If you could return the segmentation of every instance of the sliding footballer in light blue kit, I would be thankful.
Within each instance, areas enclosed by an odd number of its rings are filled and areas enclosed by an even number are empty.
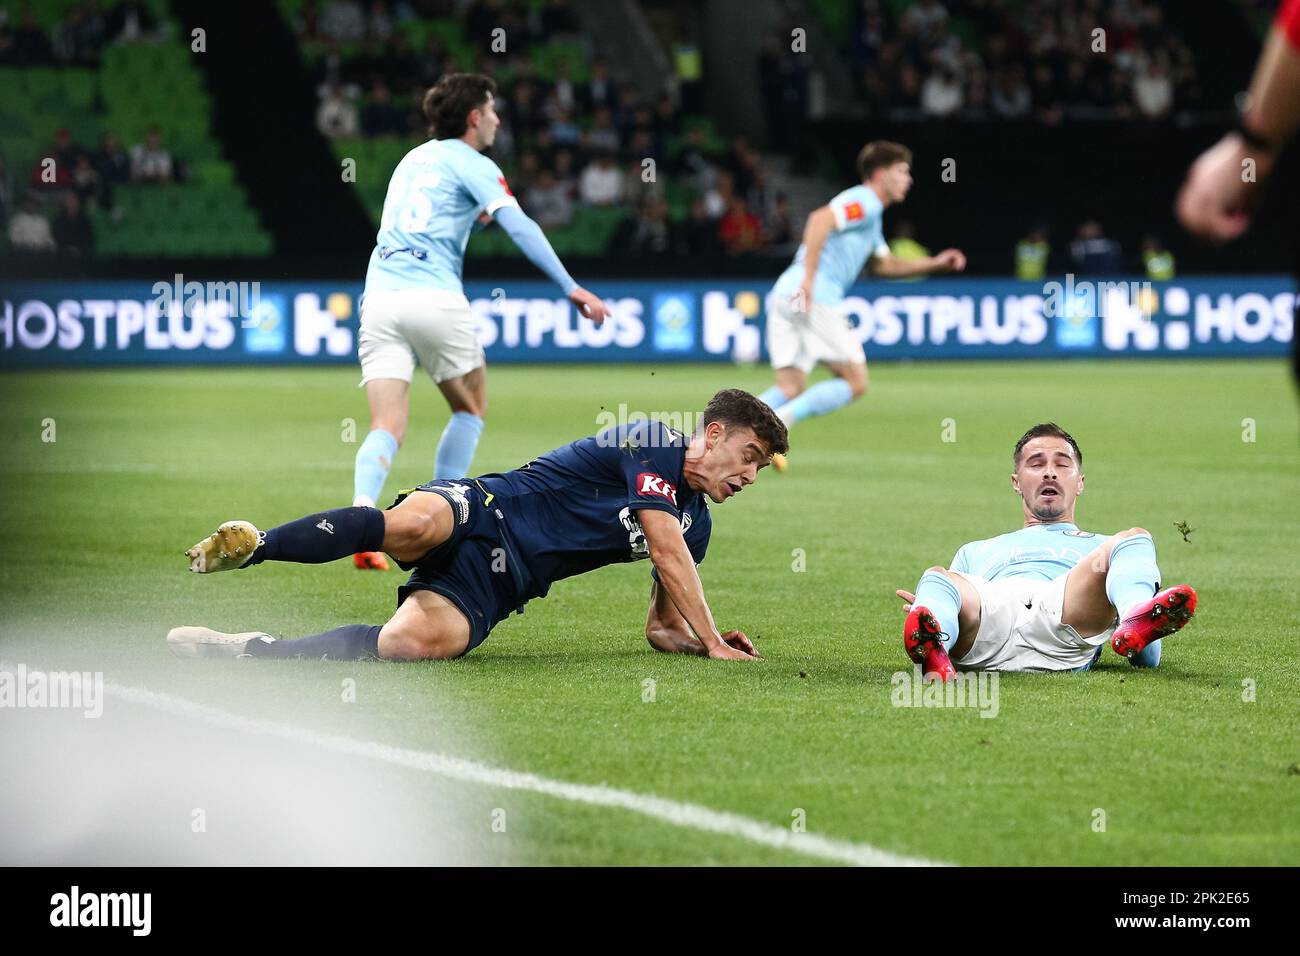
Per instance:
[[[949,568],[933,567],[923,573],[915,593],[895,592],[906,602],[905,651],[928,674],[951,680],[956,670],[1081,671],[1092,669],[1107,642],[1134,666],[1151,668],[1160,664],[1162,640],[1188,623],[1197,607],[1197,592],[1187,584],[1161,589],[1153,537],[1139,526],[1108,536],[1080,530],[1074,519],[1075,500],[1083,491],[1082,455],[1073,437],[1052,422],[1029,428],[1014,448],[1012,488],[1022,499],[1024,527],[996,537],[967,543],[959,549]]]

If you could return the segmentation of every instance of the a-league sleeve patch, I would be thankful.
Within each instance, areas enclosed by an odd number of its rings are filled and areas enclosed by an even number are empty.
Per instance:
[[[508,184],[504,176],[498,177],[498,181],[504,190],[507,195],[513,196],[513,193]]]
[[[676,496],[676,487],[658,475],[648,472],[639,472],[636,478],[637,496],[642,497],[658,496],[676,507],[677,503]]]
[[[856,200],[845,205],[843,209],[846,222],[853,222],[862,220],[865,214],[862,204]]]

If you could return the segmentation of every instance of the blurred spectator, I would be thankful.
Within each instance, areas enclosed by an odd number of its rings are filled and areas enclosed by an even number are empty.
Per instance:
[[[1050,249],[1046,227],[1039,226],[1034,228],[1016,244],[1014,256],[1014,273],[1017,279],[1025,281],[1040,281],[1045,278],[1050,258]]]
[[[94,242],[93,226],[78,195],[74,192],[66,192],[63,197],[61,210],[53,224],[52,232],[57,251],[60,255],[78,258],[90,255],[93,250]]]
[[[9,243],[14,251],[32,253],[49,253],[55,251],[55,243],[49,221],[41,213],[39,204],[33,196],[29,195],[23,200],[20,210],[11,217],[8,228]]]
[[[578,25],[568,0],[547,0],[540,13],[541,34],[547,38],[552,38],[557,36],[578,34]]]
[[[169,151],[162,146],[160,133],[157,127],[151,127],[146,133],[144,142],[135,146],[131,152],[131,181],[139,183],[144,182],[167,183],[172,182],[174,177],[173,159]]]
[[[392,38],[394,30],[394,20],[389,10],[388,5],[384,0],[373,0],[367,20],[366,32],[368,37],[385,41]]]
[[[106,40],[106,20],[94,4],[84,3],[72,11],[53,31],[53,43],[55,55],[61,63],[75,65],[91,65],[98,61],[100,52]]]
[[[666,204],[657,199],[649,199],[639,204],[633,216],[621,225],[612,245],[623,254],[634,257],[653,257],[671,255],[674,248],[674,238],[671,224],[668,219]]]
[[[1175,278],[1175,260],[1173,255],[1156,236],[1146,236],[1142,244],[1142,258],[1147,277],[1153,281],[1167,281]]]
[[[762,224],[739,196],[732,196],[728,210],[718,223],[718,236],[727,254],[734,256],[761,251],[763,243]]]
[[[141,0],[121,0],[107,12],[105,19],[105,35],[112,41],[133,41],[148,38],[156,34],[160,25],[146,3]]]
[[[891,255],[895,258],[903,261],[925,259],[931,255],[930,251],[915,238],[915,231],[913,223],[909,220],[900,220],[896,225],[893,231],[893,235],[888,244]]]
[[[72,181],[72,174],[77,159],[82,153],[81,148],[73,142],[69,129],[61,128],[55,132],[53,141],[33,165],[30,173],[29,184],[33,189],[48,191],[57,191],[70,188]]]
[[[95,158],[96,167],[102,183],[109,187],[129,182],[131,177],[131,162],[116,135],[110,131],[104,134],[100,149]]]
[[[103,188],[97,171],[92,164],[91,157],[86,154],[81,154],[77,159],[71,175],[71,185],[74,192],[83,204],[89,201],[99,201],[103,194]],[[106,209],[108,204],[103,204]]]
[[[765,243],[775,252],[782,251],[793,244],[795,238],[788,197],[783,193],[777,193],[770,212],[764,221]]]
[[[0,152],[0,224],[7,222],[14,209],[15,189],[15,180],[9,168],[4,154]]]
[[[1025,80],[1023,68],[1019,66],[1003,68],[994,84],[991,94],[991,106],[994,114],[1003,119],[1019,119],[1029,115],[1033,105],[1033,97],[1029,87]]]
[[[726,172],[718,172],[713,185],[704,195],[704,207],[709,218],[716,220],[726,214],[731,207],[735,194],[732,176]]]
[[[316,118],[316,124],[319,131],[328,138],[348,138],[357,136],[359,128],[359,118],[357,108],[345,94],[341,86],[335,84],[329,90],[328,94],[319,105]]]
[[[1071,254],[1076,274],[1083,275],[1094,275],[1120,272],[1122,266],[1120,245],[1116,242],[1105,237],[1099,223],[1095,221],[1087,221],[1080,226],[1075,239],[1071,244]]]
[[[580,86],[577,94],[582,110],[589,112],[601,106],[613,107],[615,100],[615,88],[610,76],[608,61],[600,56],[593,61],[587,83]]]
[[[623,198],[623,177],[619,169],[615,166],[613,154],[603,151],[583,170],[579,182],[579,194],[584,203],[594,206],[605,206],[615,204]]]
[[[588,141],[589,147],[594,150],[613,152],[617,151],[621,145],[618,133],[613,126],[611,109],[607,106],[601,106],[596,109],[589,134]]]
[[[53,49],[45,30],[39,25],[32,10],[28,7],[24,11],[18,23],[3,40],[3,44],[0,48],[0,61],[17,66],[37,66],[52,65],[56,62]]]
[[[365,12],[361,4],[355,0],[329,0],[319,18],[319,31],[322,36],[344,43],[360,41],[366,36],[366,23]]]
[[[1133,98],[1139,112],[1148,119],[1162,119],[1168,116],[1172,108],[1174,93],[1173,83],[1169,73],[1168,55],[1160,50],[1155,56],[1148,59],[1133,81]]]
[[[524,207],[530,216],[544,228],[563,227],[571,222],[573,215],[573,202],[566,187],[558,182],[553,171],[545,170],[539,174],[536,182],[527,192],[524,198]]]
[[[708,213],[704,198],[696,198],[692,205],[689,218],[684,231],[684,254],[694,258],[709,258],[719,254],[721,249],[715,221]]]
[[[703,193],[713,188],[718,172],[713,157],[707,150],[705,129],[695,126],[688,130],[684,147],[678,157],[675,166],[675,171],[687,178],[695,191]]]
[[[947,117],[961,108],[964,98],[963,86],[955,74],[948,67],[939,67],[930,74],[922,84],[920,98],[920,106],[926,114],[936,117]]]
[[[363,135],[370,137],[378,137],[404,134],[406,127],[406,118],[403,111],[393,106],[390,88],[381,80],[376,79],[371,87],[369,99],[361,114],[360,125]]]

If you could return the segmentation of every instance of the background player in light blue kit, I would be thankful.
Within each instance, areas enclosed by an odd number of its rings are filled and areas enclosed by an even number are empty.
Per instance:
[[[571,279],[538,225],[521,210],[497,164],[481,153],[492,145],[500,122],[495,110],[496,84],[490,77],[474,74],[448,74],[426,93],[422,108],[435,138],[407,153],[392,175],[360,305],[359,356],[371,414],[371,429],[356,455],[353,506],[372,507],[378,499],[406,429],[412,374],[417,361],[444,394],[452,413],[438,446],[433,478],[461,478],[467,473],[484,426],[487,403],[484,354],[462,286],[463,255],[472,230],[495,219],[523,251],[591,321],[600,324],[607,314],[602,301]],[[357,567],[388,567],[382,553],[364,552],[354,556]]]
[[[1091,669],[1109,638],[1114,649],[1136,666],[1157,667],[1161,657],[1161,640],[1191,620],[1198,596],[1188,584],[1162,589],[1151,533],[1137,526],[1108,537],[1080,530],[1074,522],[1075,500],[1083,491],[1082,455],[1073,437],[1052,422],[1033,426],[1017,442],[1013,455],[1012,488],[1023,500],[1024,528],[993,538],[967,543],[958,550],[950,568],[932,567],[923,574],[915,593],[896,591],[907,604],[904,644],[911,659],[945,681],[955,674],[954,663],[963,670],[1056,671]]]
[[[766,309],[767,341],[776,383],[759,396],[779,413],[788,428],[804,418],[834,411],[862,395],[867,387],[866,353],[848,318],[840,310],[841,302],[869,259],[874,276],[898,278],[962,271],[967,261],[959,249],[946,249],[932,257],[903,261],[892,256],[882,234],[883,209],[903,201],[912,185],[911,152],[901,144],[875,140],[864,147],[856,160],[861,183],[844,191],[808,215],[802,241],[793,260],[769,293]],[[836,377],[807,389],[807,376],[817,364],[824,364]],[[772,461],[777,470],[786,469],[783,455]]]

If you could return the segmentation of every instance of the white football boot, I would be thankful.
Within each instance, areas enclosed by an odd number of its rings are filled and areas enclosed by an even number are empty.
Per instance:
[[[236,569],[243,566],[260,544],[262,535],[254,525],[247,521],[235,520],[222,523],[217,531],[197,543],[184,553],[190,560],[189,570],[196,573],[208,573]]]
[[[183,626],[171,629],[166,638],[168,646],[176,656],[186,658],[197,658],[220,657],[235,658],[252,656],[244,653],[244,645],[253,640],[275,641],[273,637],[263,632],[226,633],[200,626]]]

